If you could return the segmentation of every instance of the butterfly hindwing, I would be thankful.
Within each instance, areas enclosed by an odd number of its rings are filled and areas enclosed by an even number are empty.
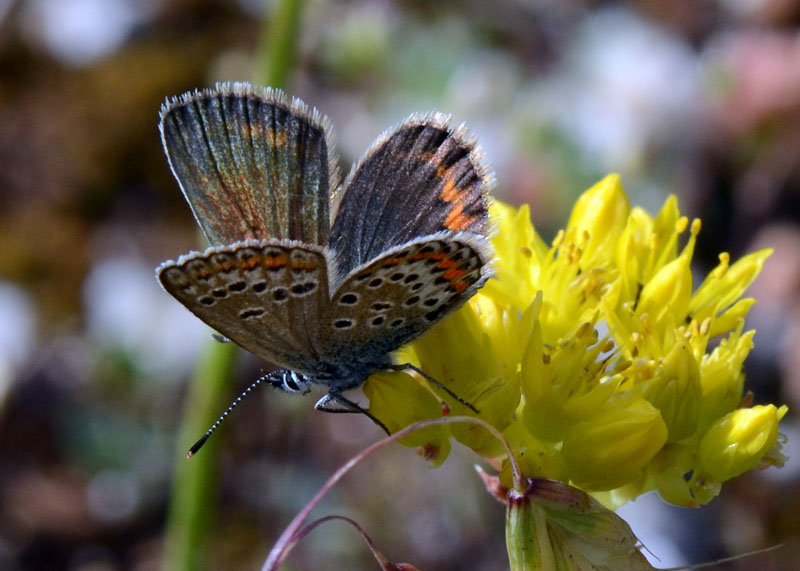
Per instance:
[[[353,168],[336,203],[330,244],[336,250],[341,271],[347,272],[376,258],[384,252],[422,236],[427,236],[441,231],[466,232],[482,235],[487,231],[488,209],[487,193],[492,179],[475,142],[460,128],[449,127],[446,116],[436,114],[423,116],[413,116],[393,131],[383,135]]]
[[[211,245],[223,245],[247,239],[290,239],[322,245],[328,241],[330,191],[337,186],[338,169],[329,166],[329,156],[333,155],[327,119],[298,100],[291,100],[280,91],[243,84],[218,84],[215,89],[192,92],[171,100],[162,107],[160,128],[164,147],[174,174],[199,223]]]
[[[343,362],[362,362],[383,357],[418,336],[436,322],[459,307],[481,287],[488,277],[491,251],[487,238],[474,234],[441,232],[433,235],[415,239],[406,244],[392,248],[374,260],[356,269],[335,289],[329,308],[319,327],[330,329],[321,348],[322,353],[332,359]]]
[[[295,242],[270,240],[245,242],[184,256],[176,262],[166,262],[157,269],[159,280],[166,290],[209,326],[254,354],[284,367],[303,372],[313,372],[319,359],[315,352],[319,323],[330,298],[328,283],[328,261],[325,248]]]

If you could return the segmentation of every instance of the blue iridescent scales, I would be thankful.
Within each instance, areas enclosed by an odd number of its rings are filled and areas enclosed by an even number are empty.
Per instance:
[[[475,142],[462,127],[453,128],[442,114],[414,115],[377,139],[341,184],[330,122],[318,112],[276,90],[237,82],[172,98],[162,107],[160,131],[170,166],[211,247],[162,264],[156,271],[161,285],[201,320],[235,343],[282,368],[259,379],[283,390],[307,392],[315,383],[329,389],[316,408],[331,411],[330,404],[365,413],[382,427],[381,422],[341,393],[361,385],[374,370],[403,368],[392,363],[390,354],[466,302],[488,280],[493,253],[487,235],[489,227],[487,192],[493,179]]]

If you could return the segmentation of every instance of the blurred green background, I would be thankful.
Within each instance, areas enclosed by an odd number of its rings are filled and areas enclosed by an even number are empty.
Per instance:
[[[272,3],[261,0],[0,0],[0,569],[66,569],[80,571],[161,569],[166,515],[173,468],[191,442],[176,439],[190,375],[211,333],[160,288],[152,276],[155,265],[199,246],[198,230],[162,155],[156,112],[166,97],[222,80],[252,79]],[[758,299],[747,324],[758,331],[746,372],[757,402],[800,403],[800,0],[553,1],[538,0],[306,1],[287,90],[332,118],[345,173],[376,136],[409,114],[438,108],[475,132],[498,177],[495,195],[512,204],[530,203],[538,232],[550,241],[579,193],[607,172],[619,172],[633,203],[655,211],[670,192],[678,194],[683,213],[704,220],[696,255],[698,276],[714,266],[720,250],[734,256],[770,245],[777,250],[748,294]],[[202,516],[210,534],[202,558],[209,569],[258,568],[283,528],[337,466],[382,435],[365,417],[313,412],[314,401],[264,390],[243,405],[203,452],[219,467],[218,505]],[[482,491],[470,452],[457,448],[442,468],[432,469],[410,449],[395,445],[357,468],[329,496],[317,514],[337,513],[356,518],[389,557],[427,570],[506,569],[502,507]],[[700,511],[669,508],[652,497],[643,497],[621,511],[664,568],[786,543],[782,549],[719,569],[794,569],[800,559],[800,451],[797,418],[792,411],[781,426],[788,437],[788,466],[742,477],[726,485],[719,499]],[[316,529],[292,555],[287,569],[374,569],[368,551],[352,529],[336,521]],[[256,378],[266,365],[250,355],[239,355],[232,394]]]

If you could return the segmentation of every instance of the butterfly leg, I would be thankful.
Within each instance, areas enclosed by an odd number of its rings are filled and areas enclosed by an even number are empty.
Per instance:
[[[332,390],[318,400],[314,407],[317,410],[332,413],[358,413],[363,414],[370,419],[385,432],[390,436],[391,433],[386,426],[366,409],[356,403],[345,397],[338,391]],[[327,405],[335,403],[340,405],[340,408],[328,408]]]
[[[418,367],[410,363],[394,365],[394,364],[388,366],[387,369],[401,372],[410,370],[419,374],[429,382],[442,389],[450,396],[458,402],[466,406],[476,413],[479,413],[475,406],[459,396],[443,384],[426,373]]]

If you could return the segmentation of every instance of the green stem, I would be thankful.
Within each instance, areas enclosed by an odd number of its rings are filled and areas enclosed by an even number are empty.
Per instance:
[[[188,571],[209,568],[207,551],[212,543],[209,538],[212,532],[217,499],[218,463],[218,436],[210,440],[203,450],[188,462],[185,457],[188,446],[207,430],[217,417],[228,401],[238,350],[233,344],[214,342],[204,352],[196,367],[190,385],[178,438],[179,451],[175,468],[172,493],[167,523],[164,568],[173,571]]]
[[[254,82],[278,88],[286,88],[289,73],[293,66],[297,40],[299,34],[303,0],[277,0],[269,22],[265,22],[259,43],[259,55],[254,76]]]

